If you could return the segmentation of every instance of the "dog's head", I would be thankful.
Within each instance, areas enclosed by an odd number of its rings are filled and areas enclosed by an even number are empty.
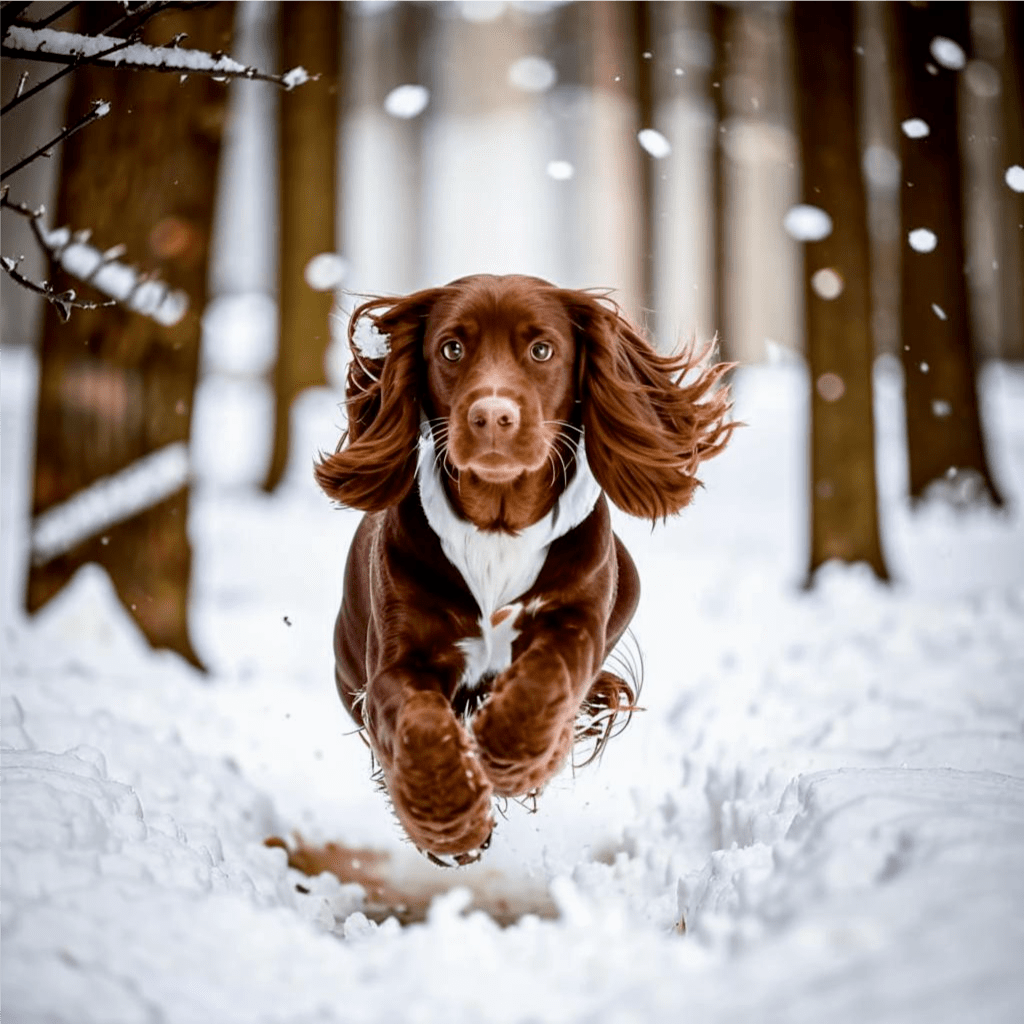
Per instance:
[[[475,508],[503,507],[511,494],[528,503],[530,521],[546,513],[571,478],[581,435],[591,470],[611,501],[628,513],[653,520],[679,511],[692,497],[698,463],[722,450],[730,434],[728,388],[716,387],[728,364],[708,365],[690,349],[674,356],[659,356],[624,319],[613,304],[589,292],[562,289],[533,277],[476,275],[397,299],[374,298],[355,309],[348,329],[352,354],[347,383],[348,430],[337,452],[321,459],[314,472],[326,494],[346,505],[368,511],[382,510],[400,501],[413,484],[421,419],[430,426],[455,502],[490,496]]]

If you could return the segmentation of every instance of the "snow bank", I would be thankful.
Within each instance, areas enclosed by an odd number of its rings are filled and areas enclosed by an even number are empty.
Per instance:
[[[912,518],[902,495],[898,380],[893,367],[879,366],[880,481],[887,551],[898,585],[884,589],[859,567],[828,566],[814,592],[802,592],[805,382],[798,363],[749,370],[738,377],[738,415],[750,424],[705,475],[706,489],[678,521],[658,531],[620,518],[618,528],[639,563],[645,591],[634,632],[646,665],[645,708],[595,768],[557,778],[533,815],[511,803],[483,863],[458,872],[434,869],[407,847],[369,777],[367,754],[333,694],[330,640],[346,546],[359,516],[332,510],[301,473],[275,498],[200,483],[189,519],[195,550],[193,617],[197,645],[213,671],[206,679],[171,654],[149,652],[100,571],[89,566],[32,622],[16,608],[26,535],[23,517],[32,366],[19,352],[3,352],[3,698],[3,1006],[12,1021],[120,1022],[581,1021],[1011,1022],[1018,1019],[1024,996],[1019,960],[1024,921],[1024,649],[1024,530],[1019,517],[929,508]],[[362,887],[298,875],[263,839],[296,830],[311,844],[331,840],[384,852],[397,886],[413,880],[441,891],[421,925],[378,924]],[[996,470],[1007,493],[1024,494],[1024,374],[1004,368],[987,374],[985,408]],[[485,890],[558,911],[553,921],[528,914],[506,929],[478,909]],[[307,404],[302,435],[329,449],[338,424]]]

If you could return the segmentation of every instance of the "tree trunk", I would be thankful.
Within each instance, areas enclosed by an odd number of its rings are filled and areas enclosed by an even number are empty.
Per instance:
[[[958,71],[945,66],[930,49],[934,40],[944,38],[958,44],[964,56],[970,51],[967,6],[961,1],[918,5],[895,3],[893,12],[897,123],[918,119],[926,124],[929,132],[922,137],[905,129],[900,132],[902,171],[901,202],[902,265],[901,280],[901,353],[904,371],[910,497],[918,501],[934,483],[951,483],[950,496],[960,503],[986,494],[997,505],[1003,504],[986,459],[976,388],[974,351],[969,314],[958,124]]]
[[[880,579],[888,578],[879,535],[874,451],[869,249],[864,185],[859,154],[853,3],[793,4],[797,95],[805,203],[824,209],[833,221],[830,235],[804,245],[804,270],[807,352],[811,384],[811,545],[808,584],[817,568],[829,559],[867,562]]]
[[[733,62],[733,41],[736,15],[731,6],[720,2],[710,3],[710,26],[714,49],[714,63],[708,79],[710,97],[715,114],[716,129],[712,145],[712,192],[713,242],[712,324],[719,338],[720,351],[731,358],[735,343],[734,329],[735,319],[729,306],[728,270],[729,266],[728,233],[727,159],[723,142],[723,135],[729,115],[726,99],[726,84]]]
[[[329,318],[333,307],[334,289],[317,291],[306,281],[305,270],[312,257],[337,250],[337,132],[340,95],[340,63],[342,4],[299,2],[279,5],[280,63],[285,68],[301,65],[320,77],[281,96],[279,151],[279,284],[278,305],[279,343],[275,377],[276,411],[273,453],[264,487],[268,492],[277,487],[286,469],[289,455],[291,410],[294,400],[307,388],[326,385],[325,357],[330,341]]]
[[[120,307],[74,312],[69,323],[61,324],[53,306],[46,305],[42,331],[33,498],[33,548],[25,601],[30,613],[39,609],[65,585],[82,564],[93,560],[107,568],[119,596],[154,646],[172,648],[198,666],[187,630],[187,602],[191,557],[186,531],[188,500],[187,448],[200,341],[200,319],[205,305],[209,236],[226,98],[225,85],[206,78],[85,67],[75,72],[66,124],[84,114],[96,98],[111,101],[111,113],[64,143],[56,224],[92,229],[93,244],[102,250],[124,243],[124,261],[155,270],[166,283],[187,293],[191,304],[183,320],[170,327]],[[159,17],[147,28],[147,42],[162,42],[187,31],[190,46],[211,51],[229,48],[235,5],[224,3],[198,11],[172,11]],[[121,9],[114,4],[82,4],[82,32],[99,32]],[[77,286],[51,266],[50,278],[59,288]]]
[[[1006,169],[1012,166],[1024,167],[1024,19],[1019,2],[1002,2],[997,5],[1000,11],[1003,38],[1001,107],[1004,132],[1001,150],[1004,156],[1000,170],[1000,179],[995,183],[1003,214],[999,225],[1000,265],[1001,338],[999,353],[1004,359],[1024,360],[1024,193],[1011,189],[1003,178]]]
[[[639,271],[640,293],[644,324],[653,343],[657,344],[659,327],[654,285],[656,253],[655,208],[655,178],[658,160],[645,153],[642,159],[640,174],[639,220],[640,224],[640,262]],[[633,79],[639,129],[656,129],[656,108],[654,62],[654,5],[646,0],[635,0],[631,5],[632,19],[630,44],[632,48]],[[665,344],[670,346],[670,339],[662,339]]]

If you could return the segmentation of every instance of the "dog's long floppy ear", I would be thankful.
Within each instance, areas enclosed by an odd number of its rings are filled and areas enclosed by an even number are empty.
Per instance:
[[[722,451],[736,425],[727,418],[731,408],[729,389],[719,380],[734,364],[708,365],[710,345],[699,352],[693,344],[674,356],[659,356],[609,301],[586,292],[562,290],[562,299],[574,328],[579,355],[579,390],[588,461],[595,477],[613,503],[629,514],[654,521],[675,513],[688,504],[700,482],[695,475],[700,463]]]
[[[374,298],[358,306],[352,314],[348,331],[351,354],[346,387],[347,428],[334,455],[322,455],[314,470],[317,483],[330,497],[347,506],[365,511],[380,511],[401,501],[414,481],[422,389],[424,377],[422,350],[425,321],[441,289],[430,289],[400,298]]]

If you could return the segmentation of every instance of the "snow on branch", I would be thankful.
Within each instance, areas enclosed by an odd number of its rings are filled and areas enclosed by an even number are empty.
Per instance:
[[[119,41],[102,55],[107,56],[139,41],[144,27],[158,14],[172,6],[171,2],[159,2],[155,0],[145,0],[132,10],[128,10],[128,4],[124,3],[125,13],[107,26],[105,33],[113,31],[130,19],[135,22],[135,26],[127,38]],[[0,116],[48,88],[83,64],[95,62],[96,56],[87,61],[85,56],[81,54],[72,58],[55,74],[37,83],[30,90],[24,90],[27,73],[23,74],[15,96],[0,108]],[[26,26],[31,29],[40,30],[78,3],[73,3],[53,12],[52,16]],[[4,21],[3,36],[6,40],[8,28],[16,21],[16,16]],[[173,40],[171,45],[177,45],[177,40]]]
[[[18,268],[19,261],[7,256],[0,256],[0,267],[17,283],[28,290],[41,295],[55,306],[62,321],[66,323],[70,317],[71,309],[94,309],[117,304],[112,300],[102,303],[78,300],[74,290],[58,292],[47,282],[36,282],[22,274]]]
[[[188,75],[197,74],[221,78],[243,78],[273,82],[289,90],[313,78],[300,66],[279,75],[269,74],[241,63],[223,53],[213,53],[185,48],[176,45],[159,47],[104,35],[89,36],[46,28],[42,30],[13,24],[3,37],[2,50],[4,55],[60,63],[93,64],[135,70],[149,70]]]
[[[0,195],[0,205],[27,218],[37,241],[53,261],[72,277],[110,297],[112,301],[107,303],[89,303],[78,300],[74,291],[59,292],[48,282],[33,282],[18,271],[18,261],[8,257],[0,257],[1,268],[18,283],[43,296],[57,307],[62,320],[67,321],[72,308],[88,309],[116,303],[150,318],[164,326],[174,326],[182,320],[189,308],[188,294],[119,261],[125,250],[123,244],[104,251],[89,244],[89,231],[72,233],[69,228],[47,229],[42,220],[46,208],[33,209],[9,199],[6,189]]]

